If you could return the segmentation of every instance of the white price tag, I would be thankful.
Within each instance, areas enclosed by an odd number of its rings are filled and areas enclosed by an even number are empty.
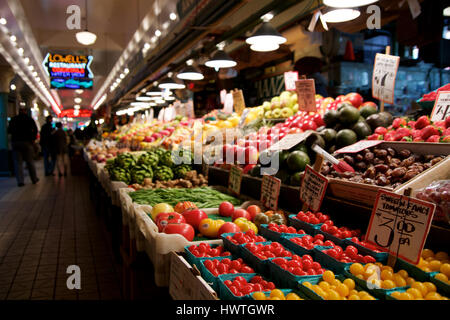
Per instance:
[[[434,121],[432,122],[445,120],[446,118],[450,116],[450,91],[443,91],[439,92],[432,111],[431,116],[431,120]]]
[[[302,180],[300,191],[300,200],[305,204],[306,204],[311,211],[315,212],[319,211],[324,197],[325,195],[328,183],[328,179],[324,176],[318,172],[314,170],[311,166],[307,165]]]
[[[303,111],[312,112],[317,112],[315,94],[316,96],[315,88],[315,84],[314,79],[305,79],[303,80],[298,80],[295,82],[298,99],[299,110]]]
[[[296,71],[288,71],[290,72],[285,72],[284,74],[285,90],[290,91],[294,91],[296,90],[296,86],[295,82],[298,81],[298,72]]]
[[[283,138],[274,144],[269,148],[269,151],[282,150],[286,150],[290,149],[296,145],[307,139],[313,132],[314,131],[309,130],[308,131],[301,133],[288,134]]]
[[[232,192],[238,195],[240,195],[241,184],[242,180],[243,173],[243,169],[237,166],[232,165],[230,169],[228,185],[228,189]]]
[[[379,247],[393,255],[398,257],[413,264],[418,264],[427,236],[429,232],[435,209],[435,204],[379,189],[370,220],[368,229],[366,235],[366,241]]]
[[[362,140],[350,145],[342,148],[335,151],[335,152],[339,154],[342,153],[357,153],[365,149],[367,149],[382,143],[384,141],[380,140]]]
[[[263,175],[261,187],[261,196],[260,201],[264,206],[273,210],[278,210],[278,201],[280,190],[281,184],[281,180],[273,176]]]
[[[229,94],[226,94],[223,111],[225,112],[223,113],[231,114],[233,111],[233,105],[234,103],[233,98],[233,94],[231,93],[227,93]]]
[[[386,103],[393,104],[394,102],[394,94],[396,75],[398,70],[400,59],[398,56],[387,55],[385,54],[377,53],[375,58],[372,81],[372,96],[377,99]]]

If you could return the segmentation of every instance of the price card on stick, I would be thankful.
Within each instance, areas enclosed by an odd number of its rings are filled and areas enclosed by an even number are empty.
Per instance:
[[[261,196],[260,201],[264,206],[273,210],[277,210],[278,206],[278,201],[280,190],[281,184],[281,180],[273,176],[263,175],[261,187]]]
[[[328,183],[328,179],[324,176],[315,170],[310,166],[308,164],[304,172],[300,189],[300,199],[311,211],[315,212],[319,211],[324,197],[325,195]]]
[[[383,54],[377,53],[375,59],[373,71],[372,82],[372,96],[377,99],[385,103],[394,104],[394,97],[395,81],[397,72],[399,67],[400,57],[387,54]]]
[[[435,209],[435,204],[384,190],[379,190],[377,196],[370,220],[368,229],[366,235],[366,241],[379,247],[393,255],[413,264],[418,264],[425,241],[429,232]]]
[[[241,184],[242,180],[243,173],[243,169],[237,166],[232,165],[230,169],[228,185],[228,189],[234,193],[238,195],[240,195]]]
[[[297,71],[288,71],[290,72],[285,72],[284,74],[285,90],[288,91],[294,91],[296,90],[296,86],[295,82],[299,80],[298,73]]]
[[[432,122],[445,120],[446,118],[450,116],[450,91],[443,91],[439,92],[432,111],[431,116],[431,120],[434,121]]]
[[[312,130],[308,130],[308,131],[301,133],[288,134],[283,138],[274,144],[269,148],[269,151],[282,150],[286,150],[290,149],[296,145],[307,139],[313,132]]]
[[[298,99],[299,110],[303,111],[312,112],[317,112],[315,97],[316,94],[315,89],[315,84],[314,79],[302,79],[295,82]]]

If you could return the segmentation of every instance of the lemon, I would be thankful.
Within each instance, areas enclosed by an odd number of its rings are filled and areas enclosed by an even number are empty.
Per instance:
[[[349,278],[348,278],[344,280],[343,283],[349,290],[353,290],[355,287],[355,283],[353,279]]]
[[[254,300],[266,300],[266,295],[262,292],[254,292],[252,296]]]
[[[412,295],[415,299],[419,298],[423,298],[422,292],[415,288],[408,288],[406,292]]]
[[[422,257],[425,259],[432,257],[434,257],[434,252],[432,250],[428,249],[424,249],[422,252]]]
[[[329,270],[326,270],[323,274],[322,276],[323,280],[329,283],[331,283],[334,279],[335,281],[335,276],[333,272]]]
[[[448,277],[445,274],[441,273],[439,273],[435,275],[435,279],[439,280],[445,283],[449,282],[448,281]]]
[[[356,276],[364,273],[364,268],[362,264],[358,263],[355,263],[351,265],[349,270],[351,271],[349,272]]]

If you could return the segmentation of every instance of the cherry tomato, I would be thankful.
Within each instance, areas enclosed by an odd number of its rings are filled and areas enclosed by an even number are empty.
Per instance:
[[[233,295],[238,296],[239,291],[237,287],[236,289],[236,287],[232,285],[228,287],[229,289],[233,294]]]
[[[242,268],[241,266],[240,273],[253,273],[254,271],[251,267],[247,266],[243,266]]]
[[[225,279],[224,284],[228,287],[232,286],[232,281],[230,280],[226,280]]]
[[[263,276],[257,276],[259,275],[255,276],[249,281],[252,283],[262,283],[260,282],[264,281],[262,277]]]
[[[241,267],[241,262],[240,262],[236,260],[232,260],[230,263],[230,268],[233,268],[239,270]]]

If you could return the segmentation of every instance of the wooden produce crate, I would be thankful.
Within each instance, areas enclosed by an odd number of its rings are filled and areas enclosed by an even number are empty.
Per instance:
[[[420,174],[396,188],[384,187],[348,181],[336,178],[329,179],[327,194],[337,198],[356,203],[373,206],[379,189],[383,189],[395,192],[400,192],[400,190],[405,190],[406,186],[413,181],[418,181],[422,179],[430,179],[430,177],[426,178],[431,171],[434,178],[440,178],[436,176],[436,172],[442,173],[450,170],[449,165],[450,144],[442,143],[423,143],[401,142],[384,142],[377,146],[385,148],[390,147],[397,151],[404,149],[408,149],[415,154],[420,155],[426,155],[430,154],[435,155],[444,155],[448,157],[444,160],[424,171]]]
[[[191,267],[183,257],[172,251],[169,255],[171,261],[170,266],[170,274],[169,293],[174,300],[219,300],[217,294],[206,282],[200,275],[200,272],[195,268]]]

